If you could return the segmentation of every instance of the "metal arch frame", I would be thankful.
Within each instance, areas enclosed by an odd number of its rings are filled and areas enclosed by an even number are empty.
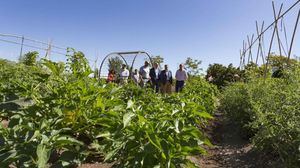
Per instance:
[[[133,60],[130,68],[132,68],[135,62],[137,56],[141,54],[146,54],[148,57],[150,61],[151,65],[152,66],[153,66],[153,62],[151,57],[147,52],[143,51],[136,51],[134,58]],[[133,54],[132,52],[131,54]]]
[[[113,52],[105,56],[101,63],[100,67],[99,68],[99,79],[101,76],[101,71],[104,63],[109,56],[113,55],[117,55],[121,57],[127,66],[129,66],[127,62],[123,56],[123,55],[134,54],[135,54],[134,58],[131,64],[130,71],[130,75],[132,72],[132,68],[137,56],[141,54],[146,54],[150,60],[151,65],[153,65],[153,62],[151,56],[145,51],[131,51],[127,52]]]

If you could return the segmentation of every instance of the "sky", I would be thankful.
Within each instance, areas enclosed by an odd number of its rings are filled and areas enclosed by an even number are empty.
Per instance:
[[[128,51],[143,50],[154,56],[158,55],[162,56],[167,64],[174,70],[189,57],[203,61],[201,67],[206,69],[209,64],[218,63],[226,65],[232,63],[239,67],[239,51],[242,47],[242,42],[247,39],[247,35],[256,34],[255,21],[260,22],[265,21],[265,26],[273,22],[272,0],[47,0],[0,0],[0,34],[15,34],[47,42],[51,40],[54,45],[72,47],[85,53],[91,64],[97,58],[97,67],[107,54],[117,51]],[[0,41],[0,58],[14,60],[18,59],[21,46]],[[290,39],[300,4],[284,18],[288,31],[288,41]],[[284,2],[284,11],[298,0],[275,0],[277,11],[281,2]],[[300,29],[295,40],[293,54],[300,55]],[[64,56],[52,53],[51,60],[65,60]],[[24,52],[35,49],[24,47]],[[268,44],[269,35],[265,36],[267,46]],[[45,56],[45,52],[41,52],[41,56]],[[0,40],[5,38],[0,36]],[[283,34],[280,32],[283,39]]]

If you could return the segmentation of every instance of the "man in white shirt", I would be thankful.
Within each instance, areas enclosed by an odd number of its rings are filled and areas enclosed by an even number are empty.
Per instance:
[[[176,77],[176,90],[175,88],[176,92],[182,91],[181,90],[183,89],[185,82],[188,78],[187,72],[183,69],[183,65],[181,64],[180,63],[179,68],[176,72],[175,79]]]
[[[147,61],[146,60],[144,66],[141,67],[139,71],[140,75],[142,79],[141,85],[143,86],[141,87],[145,87],[148,82],[149,82],[150,78],[150,71],[149,62]]]
[[[128,83],[129,71],[126,67],[128,67],[124,64],[123,63],[120,75],[121,83],[122,84],[127,84]]]

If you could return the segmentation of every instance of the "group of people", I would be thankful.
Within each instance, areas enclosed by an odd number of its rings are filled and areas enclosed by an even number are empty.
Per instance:
[[[153,89],[154,89],[156,93],[160,92],[164,94],[168,94],[172,92],[173,76],[172,72],[169,69],[168,65],[164,65],[164,69],[162,70],[160,69],[158,64],[154,63],[152,69],[150,66],[149,62],[147,61],[146,60],[144,64],[139,70],[135,69],[131,75],[131,77],[135,84],[142,86],[140,87],[145,87],[150,84]],[[183,65],[181,64],[180,63],[179,68],[176,72],[175,77],[176,82],[175,86],[175,90],[176,92],[180,92],[183,88],[185,84],[185,82],[188,78],[187,72],[184,69]],[[128,83],[128,80],[130,76],[130,73],[125,64],[123,64],[119,75],[120,83],[124,84]],[[110,82],[115,82],[115,74],[114,70],[110,70],[108,76],[107,81]]]

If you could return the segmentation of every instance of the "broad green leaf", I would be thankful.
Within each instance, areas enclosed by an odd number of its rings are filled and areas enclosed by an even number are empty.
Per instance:
[[[36,153],[38,158],[37,163],[39,168],[45,168],[47,165],[47,163],[49,159],[51,151],[45,144],[39,144],[37,147]]]
[[[116,106],[111,110],[116,111],[120,111],[124,109],[123,105],[119,105],[117,106]]]
[[[139,118],[138,122],[140,126],[143,126],[146,122],[147,121],[143,116],[139,115],[138,116],[138,120]]]
[[[40,131],[38,130],[36,130],[33,135],[30,139],[29,142],[32,141],[34,141],[36,138],[41,136]]]
[[[134,103],[132,100],[129,100],[127,103],[127,109],[130,108],[132,108]]]
[[[74,138],[67,136],[61,136],[59,137],[54,139],[54,144],[58,146],[71,145],[78,145],[82,146],[83,144],[83,142],[79,141]]]
[[[17,151],[15,150],[11,150],[9,151],[4,152],[2,151],[1,150],[0,157],[1,162],[5,162],[4,163],[9,160],[14,159],[17,155]]]
[[[181,151],[187,154],[194,154],[192,155],[201,154],[206,154],[207,152],[203,148],[199,146],[193,147],[187,146],[183,146],[181,149]]]
[[[183,108],[187,105],[183,102],[181,104],[182,109]]]
[[[210,141],[208,138],[205,138],[203,142],[204,142],[204,144],[210,147],[214,146]]]
[[[213,119],[213,115],[212,117],[209,113],[205,112],[200,112],[196,111],[194,112],[197,116],[207,119]]]
[[[104,161],[108,161],[108,160],[112,159],[119,150],[118,148],[116,149],[115,149],[111,151],[105,155]]]
[[[181,110],[176,109],[174,111],[173,109],[171,116],[172,114],[172,116],[180,111]]]
[[[96,138],[104,137],[107,138],[111,136],[110,132],[103,132],[105,133],[101,133],[96,136]]]
[[[160,144],[157,140],[158,138],[154,135],[150,134],[152,135],[150,135],[146,132],[147,137],[151,144],[157,148],[160,152],[162,152],[162,148]]]
[[[179,120],[177,118],[175,121],[175,131],[176,133],[180,133],[179,128]]]
[[[131,112],[126,113],[123,117],[123,129],[124,127],[125,129],[126,125],[127,127],[130,122],[133,116],[134,118],[135,114]]]

